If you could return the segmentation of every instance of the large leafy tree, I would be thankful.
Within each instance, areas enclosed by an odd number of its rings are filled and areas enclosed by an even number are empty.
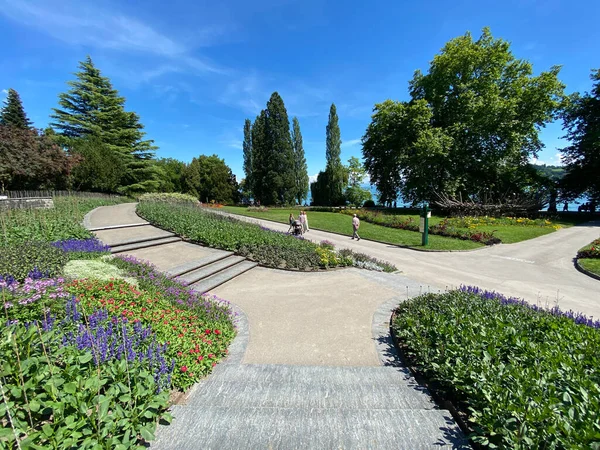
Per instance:
[[[244,127],[243,152],[243,168],[245,175],[244,189],[247,195],[252,193],[253,178],[252,169],[252,124],[249,119],[245,119]]]
[[[57,132],[58,141],[65,146],[71,147],[80,139],[93,137],[121,156],[125,162],[126,169],[120,184],[124,192],[133,193],[156,190],[160,184],[158,171],[152,165],[150,161],[154,153],[153,141],[144,139],[145,133],[137,113],[125,111],[125,100],[112,85],[108,78],[104,77],[89,56],[79,66],[80,71],[75,74],[76,79],[67,83],[72,89],[59,95],[59,108],[54,109],[52,126]]]
[[[125,169],[125,162],[123,157],[117,152],[111,149],[97,137],[90,136],[85,138],[79,139],[73,142],[71,148],[71,154],[80,156],[80,162],[74,169],[72,173],[72,187],[77,190],[109,192],[115,192],[119,186]]]
[[[562,150],[566,173],[563,180],[563,189],[573,197],[588,195],[595,207],[600,201],[600,68],[592,71],[593,86],[591,92],[583,94],[573,94],[563,115],[564,128],[567,132],[566,138],[571,141],[571,145]]]
[[[370,191],[362,187],[361,185],[366,177],[366,170],[364,166],[358,158],[353,156],[348,161],[348,166],[346,167],[348,175],[348,185],[345,191],[345,199],[350,204],[359,206],[363,205],[365,201],[373,199]]]
[[[527,163],[543,146],[539,138],[539,130],[556,116],[562,104],[564,86],[558,79],[559,68],[555,67],[534,77],[532,65],[527,61],[515,58],[507,41],[494,38],[486,27],[479,39],[474,40],[470,33],[449,41],[431,63],[427,75],[417,71],[410,83],[411,102],[405,103],[387,103],[376,105],[375,113],[363,141],[367,168],[379,191],[391,200],[400,189],[408,201],[435,200],[437,194],[482,200],[525,191],[531,170]],[[372,174],[373,167],[379,168]]]
[[[338,118],[335,104],[331,104],[328,122],[326,129],[326,167],[328,187],[328,195],[327,202],[331,205],[340,205],[344,203],[344,198],[343,193],[345,185],[345,171],[341,161],[341,134],[338,122]]]
[[[291,134],[294,156],[294,175],[296,192],[295,193],[296,200],[298,204],[302,204],[302,201],[307,197],[309,186],[309,178],[307,170],[307,164],[303,147],[302,135],[300,129],[300,125],[297,117],[294,117],[292,123],[292,136]]]
[[[28,129],[32,127],[32,123],[28,118],[24,110],[22,102],[17,91],[11,88],[8,91],[7,97],[4,101],[4,105],[0,112],[0,125],[12,126],[21,129]]]
[[[224,160],[215,155],[209,156],[201,155],[197,158],[194,158],[185,171],[184,178],[184,182],[189,192],[198,197],[201,201],[206,202],[214,201],[221,203],[231,203],[238,200],[238,186],[235,177],[230,168],[226,165]]]

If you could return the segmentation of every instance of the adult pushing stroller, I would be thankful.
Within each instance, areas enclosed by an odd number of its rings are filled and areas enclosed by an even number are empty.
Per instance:
[[[302,230],[302,225],[299,220],[294,220],[291,226],[292,227],[291,231],[292,235],[297,236],[298,236],[302,235],[303,229]]]

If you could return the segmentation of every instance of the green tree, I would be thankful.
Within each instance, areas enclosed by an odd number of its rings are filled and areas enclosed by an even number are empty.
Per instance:
[[[173,158],[160,158],[155,161],[154,164],[161,169],[161,183],[160,192],[183,192],[184,188],[183,183],[183,176],[187,165],[183,162]]]
[[[330,205],[329,199],[330,194],[329,187],[329,181],[328,179],[329,175],[327,171],[320,171],[318,175],[316,180],[310,184],[312,202],[311,204],[315,206],[326,206]]]
[[[77,190],[90,191],[115,192],[120,185],[123,173],[125,169],[125,161],[121,154],[111,149],[97,137],[90,136],[85,138],[79,139],[73,142],[71,149],[71,154],[80,156],[80,162],[74,169],[72,173],[72,187]]]
[[[520,194],[526,191],[530,172],[528,162],[543,146],[539,138],[539,130],[557,115],[562,105],[564,85],[558,79],[559,68],[555,67],[534,77],[530,62],[514,58],[508,42],[494,38],[486,27],[478,40],[473,40],[469,33],[449,41],[431,63],[427,75],[417,71],[410,83],[411,102],[405,103],[385,102],[376,106],[376,112],[363,140],[365,163],[376,186],[391,201],[394,190],[400,190],[407,201],[435,200],[437,194],[467,198],[477,201],[496,198],[508,193]]]
[[[264,109],[256,118],[251,130],[252,146],[252,171],[251,190],[255,201],[264,201],[265,195],[265,185],[268,181],[266,177],[266,164],[269,154],[266,132],[267,122],[267,112]]]
[[[326,167],[328,186],[328,203],[334,206],[344,204],[344,198],[343,194],[345,182],[345,171],[341,161],[341,136],[335,104],[331,104],[328,122],[326,129]]]
[[[90,136],[98,139],[112,150],[119,153],[124,159],[126,166],[120,189],[126,193],[150,191],[157,189],[160,185],[159,172],[149,161],[153,156],[156,149],[152,140],[144,140],[145,133],[137,113],[124,111],[125,100],[113,87],[109,79],[104,77],[89,57],[79,65],[80,71],[75,74],[76,80],[67,83],[72,89],[59,95],[59,104],[62,109],[54,108],[52,127],[57,130],[57,141],[70,148],[76,141]]]
[[[348,184],[344,195],[347,202],[352,205],[362,206],[366,200],[372,200],[372,196],[370,190],[366,189],[361,186],[366,176],[366,169],[359,159],[353,156],[348,161],[348,165],[346,168],[348,175]]]
[[[197,158],[194,158],[186,169],[184,176],[184,182],[189,193],[198,197],[203,202],[207,202],[214,201],[220,203],[232,203],[238,201],[238,185],[234,176],[230,168],[226,165],[224,160],[215,155],[210,156],[202,155]]]
[[[253,190],[252,189],[252,182],[253,178],[252,173],[253,164],[252,159],[253,159],[252,152],[253,154],[252,143],[252,124],[249,119],[245,119],[244,128],[243,151],[243,168],[245,175],[244,190],[247,195],[251,195]]]
[[[296,192],[295,194],[297,203],[302,205],[302,201],[307,197],[309,186],[309,178],[307,170],[307,165],[303,145],[302,135],[300,129],[300,125],[297,117],[293,117],[292,133],[291,137],[294,155],[294,175]]]
[[[591,77],[593,84],[591,92],[583,95],[577,94],[572,95],[563,116],[564,128],[567,132],[566,137],[571,141],[571,145],[561,150],[566,172],[562,184],[564,190],[573,198],[585,194],[595,206],[600,200],[600,68],[592,71]]]
[[[0,125],[4,125],[16,127],[22,129],[28,129],[32,127],[32,123],[28,118],[24,110],[22,102],[17,91],[9,87],[7,97],[4,101],[4,105],[0,112]]]

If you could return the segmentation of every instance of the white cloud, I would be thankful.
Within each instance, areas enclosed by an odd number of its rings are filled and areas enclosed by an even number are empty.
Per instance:
[[[53,2],[42,5],[24,0],[0,0],[0,13],[17,22],[36,28],[49,35],[70,45],[80,45],[111,49],[119,51],[144,53],[171,59],[188,68],[198,72],[225,73],[224,69],[206,60],[190,55],[190,50],[175,40],[161,33],[150,26],[134,18],[99,9],[83,2]],[[208,42],[211,36],[200,36]],[[158,72],[166,69],[159,67]],[[201,41],[196,45],[202,45]]]
[[[343,141],[341,147],[344,148],[353,147],[361,144],[361,139],[351,139],[353,140]]]
[[[316,181],[318,176],[318,174],[314,174],[316,175],[310,175],[309,178],[309,183],[312,183]]]
[[[532,158],[531,157],[530,162],[535,165],[543,165],[560,166],[564,165],[563,157],[564,159],[564,157],[562,153],[558,152],[548,159],[541,160],[537,158]]]
[[[6,89],[2,89],[0,92],[5,95],[9,94],[8,93],[8,90]]]

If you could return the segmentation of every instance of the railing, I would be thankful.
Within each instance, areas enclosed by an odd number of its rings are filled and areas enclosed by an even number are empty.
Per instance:
[[[56,191],[54,190],[19,190],[17,191],[0,191],[0,196],[6,196],[9,198],[47,198],[71,196],[81,197],[104,198],[117,198],[121,195],[92,192],[69,191],[63,190]]]

